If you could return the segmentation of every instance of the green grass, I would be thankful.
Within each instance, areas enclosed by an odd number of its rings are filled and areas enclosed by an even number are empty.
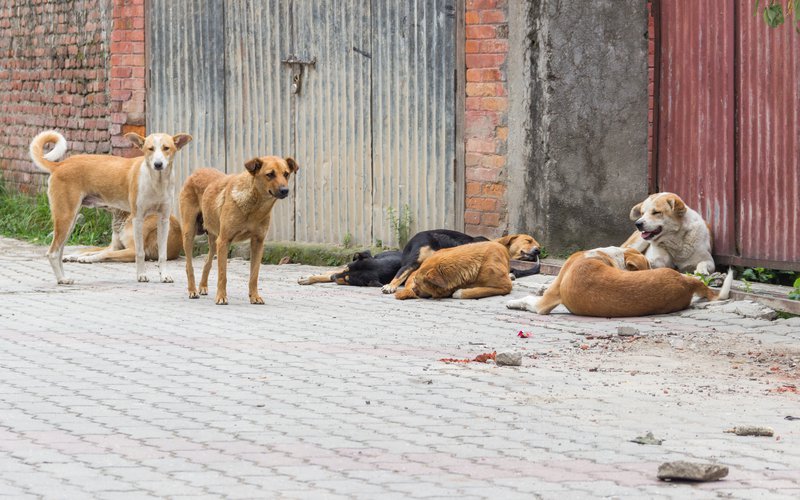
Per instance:
[[[28,195],[16,192],[8,188],[4,182],[0,179],[0,234],[42,245],[49,244],[52,238],[53,224],[51,219],[48,200],[46,194]],[[67,244],[72,245],[85,245],[100,246],[107,245],[111,239],[111,215],[104,210],[83,208],[78,222]]]

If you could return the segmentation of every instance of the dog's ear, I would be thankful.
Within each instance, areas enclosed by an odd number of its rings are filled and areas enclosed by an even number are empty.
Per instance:
[[[634,220],[633,221],[637,220],[642,217],[642,211],[641,211],[643,203],[639,203],[633,207],[632,208],[629,215],[630,220]]]
[[[295,159],[291,157],[286,157],[285,160],[287,163],[291,172],[296,174],[299,170],[299,166]]]
[[[248,172],[254,175],[261,169],[263,163],[260,159],[256,157],[246,162],[244,166]]]
[[[134,132],[130,132],[124,135],[136,148],[141,149],[144,147],[145,138],[138,134]]]
[[[440,272],[438,268],[434,268],[429,270],[428,270],[424,277],[425,281],[439,288],[443,289],[447,288],[448,283],[444,276]]]
[[[354,261],[358,261],[371,258],[372,256],[371,251],[368,249],[363,251],[355,253],[352,260]]]
[[[510,235],[504,236],[496,240],[500,244],[510,248],[510,247],[513,242],[519,235],[520,234],[513,234],[515,235]]]
[[[680,217],[684,216],[687,209],[685,204],[679,197],[675,196],[671,196],[667,199],[667,203],[675,214]]]
[[[627,248],[624,252],[624,257],[625,269],[628,271],[638,271],[647,270],[651,268],[650,264],[646,257],[642,253],[637,251],[634,249]]]
[[[173,136],[173,140],[175,147],[179,150],[183,148],[186,145],[194,139],[191,135],[184,133],[180,133]]]

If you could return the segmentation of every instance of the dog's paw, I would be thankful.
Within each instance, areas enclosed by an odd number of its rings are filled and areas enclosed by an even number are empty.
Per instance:
[[[69,278],[60,278],[62,279],[58,279],[58,284],[61,285],[70,285],[74,283],[74,280]]]
[[[259,304],[263,305],[265,303],[263,299],[260,295],[251,295],[250,298],[250,303],[253,304]]]
[[[171,275],[167,274],[162,274],[161,277],[161,282],[164,283],[173,283],[174,281],[173,277]]]
[[[199,288],[199,294],[202,295],[208,295],[208,287],[206,286],[201,285]]]
[[[505,303],[506,307],[510,309],[521,310],[526,310],[526,305],[527,301],[523,298],[524,299],[516,299],[510,300]]]
[[[396,292],[397,288],[391,285],[391,284],[387,284],[381,287],[381,289],[382,293],[387,294],[391,294]]]
[[[140,282],[148,282],[149,280],[146,274],[140,274],[138,275],[137,276],[137,281]]]
[[[192,299],[198,299],[199,297],[199,293],[198,295],[197,291],[189,291],[188,294],[189,298]]]
[[[217,305],[226,305],[228,304],[228,300],[226,294],[217,293],[216,297],[216,301],[215,301]]]
[[[311,283],[310,278],[299,278],[297,281],[298,284],[303,285],[310,285]]]
[[[98,261],[97,260],[96,258],[92,256],[81,256],[76,259],[76,262],[86,264],[90,264]]]
[[[452,294],[452,298],[457,299],[461,299],[463,296],[463,291],[462,289],[458,289]]]
[[[76,262],[80,259],[80,254],[70,254],[72,255],[67,255],[63,256],[62,261],[65,262]]]

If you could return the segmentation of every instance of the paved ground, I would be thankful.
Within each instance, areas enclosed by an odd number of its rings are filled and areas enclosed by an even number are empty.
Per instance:
[[[742,302],[690,310],[683,314],[621,321],[597,320],[562,314],[543,317],[504,308],[505,297],[475,301],[398,301],[375,290],[321,285],[302,287],[294,282],[317,269],[296,265],[262,267],[263,307],[247,304],[245,261],[230,263],[229,288],[231,306],[215,306],[211,298],[186,299],[182,261],[171,264],[176,284],[135,283],[133,264],[65,264],[74,286],[56,286],[42,248],[0,238],[0,495],[15,497],[76,498],[354,498],[800,498],[800,422],[784,418],[800,415],[800,397],[797,393],[800,329],[798,320],[758,320],[759,309]],[[678,459],[719,462],[730,467],[729,477],[713,484],[669,484],[655,479],[659,463]],[[523,352],[522,368],[441,362],[441,358],[468,358],[494,350]],[[722,432],[736,425],[766,425],[775,429],[776,437],[741,437]],[[634,444],[630,440],[649,431],[666,441],[660,446]],[[520,297],[541,278],[518,283],[510,297]],[[634,326],[641,335],[621,338],[615,334],[619,325]],[[520,330],[533,333],[529,339],[517,338]]]

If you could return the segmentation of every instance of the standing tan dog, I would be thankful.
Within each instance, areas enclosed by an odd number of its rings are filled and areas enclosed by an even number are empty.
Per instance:
[[[250,238],[251,259],[250,264],[249,297],[251,304],[265,304],[258,292],[258,277],[265,237],[270,225],[272,209],[277,200],[286,198],[289,193],[288,183],[291,175],[300,168],[294,159],[267,156],[252,159],[245,163],[245,171],[239,174],[226,175],[215,169],[205,168],[195,171],[186,181],[180,193],[180,209],[186,265],[189,299],[208,294],[208,278],[214,255],[218,256],[218,282],[216,294],[216,305],[228,304],[226,271],[229,244]],[[198,294],[195,282],[192,260],[193,240],[199,229],[207,231],[209,238],[209,252],[204,266]]]
[[[72,231],[81,206],[112,208],[132,213],[137,280],[141,282],[148,281],[145,271],[145,249],[143,231],[143,219],[150,213],[158,213],[158,263],[161,282],[173,282],[172,277],[167,273],[166,260],[169,217],[172,208],[175,182],[172,166],[174,155],[193,139],[189,134],[168,135],[159,133],[150,135],[146,138],[130,132],[124,136],[143,152],[143,156],[126,158],[109,155],[76,155],[57,162],[66,153],[67,145],[65,138],[56,131],[50,130],[38,134],[30,144],[30,155],[37,167],[50,173],[48,194],[54,225],[54,236],[47,255],[59,284],[72,284],[74,280],[64,277],[62,258],[64,246]],[[55,142],[53,150],[44,155],[44,145]]]
[[[669,313],[682,310],[689,307],[694,294],[710,300],[723,300],[728,298],[734,274],[730,270],[719,292],[712,290],[697,278],[687,276],[668,268],[650,269],[648,260],[637,250],[629,248],[608,247],[573,254],[565,263],[556,279],[541,298],[528,297],[507,302],[507,308],[533,311],[543,315],[548,314],[561,303],[573,314],[598,317],[627,317]]]
[[[135,245],[133,227],[133,217],[129,214],[120,210],[112,209],[113,218],[112,225],[112,240],[108,247],[94,247],[81,249],[77,253],[64,256],[64,262],[94,263],[99,262],[135,262]],[[145,260],[156,260],[158,256],[157,227],[158,215],[152,214],[145,218],[143,225],[145,256]],[[171,215],[167,243],[167,260],[173,260],[178,258],[182,247],[182,238],[181,227],[178,219]]]
[[[511,293],[513,284],[509,276],[511,256],[518,254],[529,254],[540,245],[529,235],[515,234],[500,238],[495,241],[472,243],[439,250],[433,253],[424,260],[417,270],[409,275],[405,288],[395,293],[395,298],[399,300],[419,298],[439,298],[452,297],[458,299],[474,299]]]

